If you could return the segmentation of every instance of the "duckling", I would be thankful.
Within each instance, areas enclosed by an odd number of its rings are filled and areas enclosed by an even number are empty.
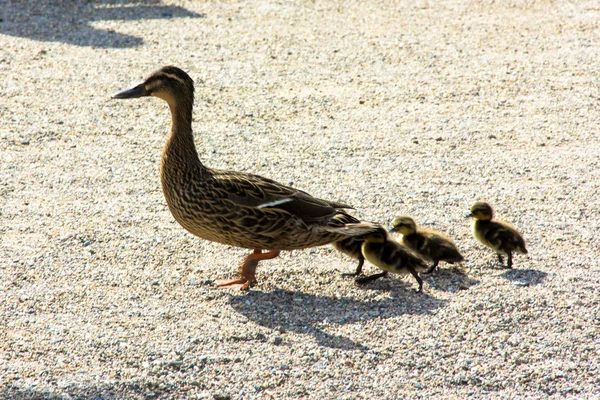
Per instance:
[[[425,261],[416,255],[412,250],[392,239],[385,228],[380,226],[359,238],[364,239],[361,248],[362,256],[368,261],[383,270],[383,272],[376,274],[355,279],[355,283],[364,284],[385,276],[390,272],[402,275],[410,274],[417,280],[419,287],[417,292],[422,292],[423,281],[417,272],[425,272],[429,268]]]
[[[417,253],[421,257],[427,261],[433,262],[432,266],[425,272],[427,274],[432,273],[436,268],[441,260],[451,264],[460,263],[465,260],[452,240],[446,236],[432,229],[424,228],[418,228],[415,222],[411,217],[405,216],[399,216],[394,219],[390,232],[397,232],[403,235],[401,243]]]
[[[518,232],[516,228],[505,222],[497,220],[493,220],[493,209],[487,202],[479,201],[472,206],[470,212],[467,216],[475,218],[473,225],[473,236],[480,242],[493,250],[497,253],[499,262],[503,264],[503,259],[502,254],[508,255],[507,268],[512,268],[513,263],[512,252],[518,252],[524,255],[528,253],[523,236]]]
[[[365,259],[362,253],[361,247],[364,242],[364,238],[358,237],[348,237],[342,240],[332,243],[333,247],[352,258],[358,260],[358,264],[354,273],[342,273],[342,276],[357,276],[361,274]]]
[[[203,239],[242,248],[253,249],[253,253],[245,257],[240,267],[240,278],[218,281],[218,286],[238,285],[245,291],[256,281],[255,271],[259,261],[276,258],[282,250],[291,250],[324,245],[356,235],[365,234],[369,229],[364,226],[355,228],[344,228],[348,224],[356,224],[361,221],[342,210],[352,208],[344,203],[320,199],[312,196],[308,193],[260,176],[243,172],[219,170],[206,167],[200,160],[194,142],[192,127],[192,114],[194,98],[194,82],[187,73],[177,67],[167,66],[152,73],[140,84],[112,95],[112,99],[128,99],[152,96],[167,101],[171,115],[171,129],[162,155],[160,174],[163,193],[170,211],[177,222],[189,232]]]

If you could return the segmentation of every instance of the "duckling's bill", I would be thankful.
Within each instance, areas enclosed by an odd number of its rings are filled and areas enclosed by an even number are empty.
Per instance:
[[[117,92],[110,96],[113,99],[124,99],[144,97],[150,95],[150,92],[146,88],[145,83],[141,83],[133,87]]]

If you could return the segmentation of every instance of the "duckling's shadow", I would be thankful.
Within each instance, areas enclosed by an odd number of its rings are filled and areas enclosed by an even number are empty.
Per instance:
[[[233,309],[258,324],[268,328],[295,332],[313,336],[321,346],[354,350],[367,350],[367,347],[346,337],[330,334],[321,329],[321,324],[335,324],[339,325],[350,324],[375,318],[389,318],[406,314],[428,314],[443,304],[443,300],[438,300],[424,293],[407,292],[402,290],[392,292],[389,297],[381,300],[361,301],[346,297],[338,298],[321,296],[286,290],[278,289],[271,292],[250,291],[246,296],[232,296],[229,301]]]
[[[512,282],[521,286],[533,286],[541,284],[544,282],[548,274],[544,272],[536,270],[530,269],[509,269],[504,272],[500,276]]]
[[[440,291],[455,292],[461,290],[467,290],[471,287],[477,285],[481,281],[469,277],[466,272],[460,272],[455,269],[457,268],[437,268],[436,271],[428,275],[422,275],[424,282],[424,287],[428,286]]]
[[[84,1],[32,1],[6,0],[0,8],[0,33],[17,37],[27,38],[44,42],[60,42],[80,46],[91,46],[105,48],[127,48],[139,46],[144,42],[142,38],[113,31],[98,29],[92,26],[93,21],[112,20],[129,20],[188,17],[202,17],[202,15],[187,10],[182,7],[162,4],[162,0],[147,0],[142,4],[137,1],[127,0],[123,1],[107,0],[90,2]]]

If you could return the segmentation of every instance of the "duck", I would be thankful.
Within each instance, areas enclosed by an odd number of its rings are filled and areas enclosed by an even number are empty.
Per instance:
[[[421,292],[423,287],[423,281],[419,274],[425,272],[429,267],[425,261],[410,249],[393,239],[389,233],[383,226],[373,223],[360,223],[354,228],[351,223],[347,228],[356,229],[364,225],[369,228],[368,233],[356,236],[356,240],[346,243],[359,244],[363,259],[380,268],[382,272],[375,274],[356,278],[355,282],[360,285],[368,283],[392,273],[400,275],[412,275],[416,280],[418,284],[418,288],[417,292]],[[361,263],[355,274],[347,274],[350,275],[360,275],[363,263]],[[345,254],[356,254],[354,247],[351,252]]]
[[[465,216],[475,218],[472,227],[473,236],[481,243],[495,251],[497,254],[500,264],[504,264],[503,255],[507,255],[507,263],[506,267],[510,270],[513,266],[513,258],[512,253],[517,252],[523,254],[528,254],[525,241],[521,233],[509,223],[494,219],[494,213],[493,209],[489,203],[482,201],[478,201],[471,207],[470,212]]]
[[[192,126],[192,116],[194,100],[194,82],[186,72],[176,66],[165,66],[147,76],[141,83],[113,94],[112,99],[130,99],[155,96],[168,104],[171,116],[170,132],[162,153],[160,168],[160,177],[162,189],[168,207],[175,220],[186,230],[201,239],[241,248],[252,249],[252,253],[246,256],[239,267],[239,278],[215,281],[218,287],[236,286],[245,291],[256,282],[256,268],[260,261],[276,258],[282,250],[294,250],[324,245],[353,236],[367,233],[370,228],[344,210],[353,208],[345,203],[316,198],[306,192],[255,174],[208,168],[201,162],[194,141]],[[350,224],[360,225],[354,228],[345,226]]]
[[[396,216],[393,221],[390,232],[397,232],[402,234],[401,243],[415,252],[426,261],[434,263],[424,273],[429,274],[435,271],[440,261],[444,261],[451,264],[457,263],[461,266],[464,259],[454,242],[449,238],[441,233],[432,229],[424,228],[418,228],[413,218],[406,216]]]

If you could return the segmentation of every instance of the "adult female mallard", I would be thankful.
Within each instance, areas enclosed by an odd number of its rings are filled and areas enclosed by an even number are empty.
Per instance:
[[[246,257],[240,267],[240,278],[217,282],[220,286],[241,285],[241,289],[248,289],[255,280],[255,271],[259,261],[277,257],[281,250],[290,250],[318,246],[341,240],[349,236],[364,234],[370,230],[367,223],[355,228],[346,228],[346,224],[353,224],[361,222],[340,209],[352,208],[345,204],[316,198],[307,193],[260,176],[241,172],[217,170],[205,167],[200,161],[194,142],[192,128],[192,113],[194,98],[194,84],[189,75],[177,67],[166,66],[151,74],[141,83],[131,88],[113,94],[113,99],[126,99],[153,96],[168,102],[172,119],[170,134],[163,151],[160,173],[163,192],[172,215],[189,232],[203,239],[243,248],[254,249],[253,253]]]
[[[515,251],[524,254],[528,253],[525,242],[523,237],[516,228],[506,222],[493,219],[494,214],[491,205],[482,201],[478,201],[472,206],[470,212],[467,216],[475,219],[473,223],[473,235],[477,240],[497,253],[498,259],[502,265],[503,259],[502,254],[508,255],[507,268],[512,268],[513,263],[512,254]]]

